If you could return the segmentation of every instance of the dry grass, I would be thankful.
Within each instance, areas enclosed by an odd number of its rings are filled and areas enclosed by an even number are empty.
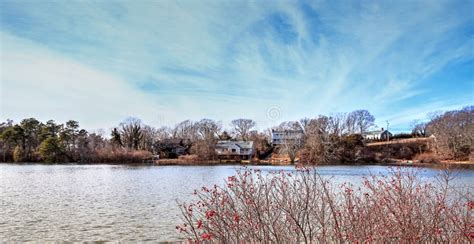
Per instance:
[[[109,163],[141,163],[145,160],[149,159],[153,156],[150,152],[142,150],[133,150],[119,149],[115,150],[107,149],[97,150],[94,155],[91,155],[91,159],[88,160],[92,162]]]
[[[414,160],[415,160],[421,163],[427,163],[432,164],[439,163],[440,161],[439,157],[434,153],[423,153],[415,155]]]

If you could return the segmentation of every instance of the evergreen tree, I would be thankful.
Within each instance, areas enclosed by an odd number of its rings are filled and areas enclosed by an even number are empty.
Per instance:
[[[62,149],[59,141],[57,137],[54,137],[50,136],[41,143],[39,147],[39,153],[42,159],[46,162],[58,162],[62,153]]]
[[[116,128],[114,128],[111,133],[111,142],[113,146],[118,147],[122,147],[123,145],[121,138],[121,135],[118,129]]]

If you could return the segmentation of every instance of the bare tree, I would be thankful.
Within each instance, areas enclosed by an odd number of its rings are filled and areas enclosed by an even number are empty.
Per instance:
[[[143,137],[143,133],[142,129],[143,125],[140,119],[131,117],[131,118],[126,119],[125,121],[120,124],[121,128],[121,136],[122,142],[127,148],[132,149],[138,150],[140,145],[140,143]]]
[[[329,117],[328,124],[330,133],[335,134],[333,135],[341,136],[346,133],[346,114],[344,113],[335,113]]]
[[[417,120],[416,120],[412,122],[412,135],[416,137],[424,137],[426,136],[426,132],[427,124],[422,122],[420,122]]]
[[[269,155],[273,150],[273,148],[271,145],[271,133],[269,136],[266,132],[261,133],[255,130],[250,132],[249,139],[250,140],[254,142],[255,149],[257,157],[265,157]]]
[[[290,159],[291,163],[294,164],[299,150],[301,149],[304,140],[303,137],[298,136],[290,139],[286,139],[281,146],[281,152],[287,154]]]
[[[144,125],[142,129],[142,138],[140,144],[140,149],[148,151],[154,153],[156,153],[156,149],[155,146],[157,142],[158,137],[157,136],[157,130],[154,128],[150,126],[146,125]]]
[[[303,118],[299,120],[300,127],[303,129],[304,133],[306,133],[307,128],[311,120],[312,119],[307,118]]]
[[[231,122],[234,131],[239,139],[246,140],[248,139],[249,133],[256,125],[256,122],[250,119],[236,119]]]
[[[357,120],[356,115],[353,111],[346,116],[345,123],[345,125],[346,129],[349,134],[353,134],[358,132],[358,129],[356,124]],[[360,130],[359,131],[360,133]]]
[[[188,139],[192,141],[194,141],[198,139],[198,132],[197,128],[196,123],[190,120],[186,120],[179,123],[173,128],[172,132],[173,138],[182,139]]]
[[[221,125],[220,123],[210,119],[203,119],[198,122],[194,124],[197,130],[198,138],[193,144],[191,148],[192,153],[199,156],[199,158],[203,159],[207,159],[207,160],[215,158],[215,149],[216,141],[221,131]]]
[[[103,137],[100,131],[96,132],[98,133],[93,133],[89,134],[89,146],[91,151],[97,151],[106,147],[106,141]]]
[[[464,107],[462,110],[449,111],[441,115],[435,116],[427,125],[426,129],[429,134],[435,136],[439,155],[445,158],[448,158],[466,160],[474,157],[474,106]]]
[[[164,126],[157,129],[156,130],[156,134],[157,140],[162,140],[171,138],[172,134],[171,128]]]
[[[271,144],[272,142],[272,129],[270,128],[268,128],[264,130],[263,133],[265,137],[266,138],[268,143]]]
[[[367,131],[367,129],[374,125],[375,118],[369,111],[365,110],[358,110],[351,112],[351,115],[350,115],[358,129],[358,133],[362,134]]]
[[[311,119],[307,126],[305,142],[303,149],[304,156],[306,161],[316,164],[324,164],[332,162],[336,159],[333,154],[334,150],[334,143],[330,134],[335,130],[330,123],[334,123],[330,117],[324,116],[320,116],[315,119]]]
[[[277,128],[279,130],[305,130],[299,121],[286,121],[281,123],[280,124]]]
[[[218,138],[221,131],[222,127],[220,123],[210,119],[203,119],[196,123],[196,125],[199,136],[200,139],[205,140],[213,140],[216,138]]]

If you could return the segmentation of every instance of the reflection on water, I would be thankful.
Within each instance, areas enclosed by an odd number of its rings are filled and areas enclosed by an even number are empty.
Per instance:
[[[51,241],[55,240],[72,241],[111,241],[115,240],[132,241],[167,241],[178,240],[179,236],[175,231],[174,226],[181,221],[176,202],[190,200],[193,189],[222,182],[226,177],[232,175],[239,166],[127,166],[93,165],[84,166],[74,165],[49,166],[45,165],[24,165],[0,164],[0,241],[29,241],[34,240]],[[344,181],[357,182],[364,176],[370,173],[377,174],[386,174],[389,169],[383,166],[329,166],[320,168],[320,174],[331,177],[337,183]],[[474,183],[474,170],[463,170],[457,175],[456,184],[472,187]],[[438,172],[433,169],[421,169],[420,177],[431,180]],[[260,166],[261,171],[285,170],[292,171],[293,167]]]

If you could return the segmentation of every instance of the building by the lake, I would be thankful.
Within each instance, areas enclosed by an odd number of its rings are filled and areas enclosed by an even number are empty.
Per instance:
[[[389,131],[384,129],[385,128],[381,128],[381,130],[377,130],[365,132],[362,135],[364,139],[369,140],[385,140],[390,139],[393,135]]]
[[[253,156],[255,152],[254,145],[253,141],[238,141],[222,140],[217,142],[215,149],[217,155],[219,159],[239,159],[250,160]]]
[[[177,157],[186,154],[191,146],[191,141],[188,139],[165,139],[156,143],[156,147],[159,153],[164,153],[169,157]]]

